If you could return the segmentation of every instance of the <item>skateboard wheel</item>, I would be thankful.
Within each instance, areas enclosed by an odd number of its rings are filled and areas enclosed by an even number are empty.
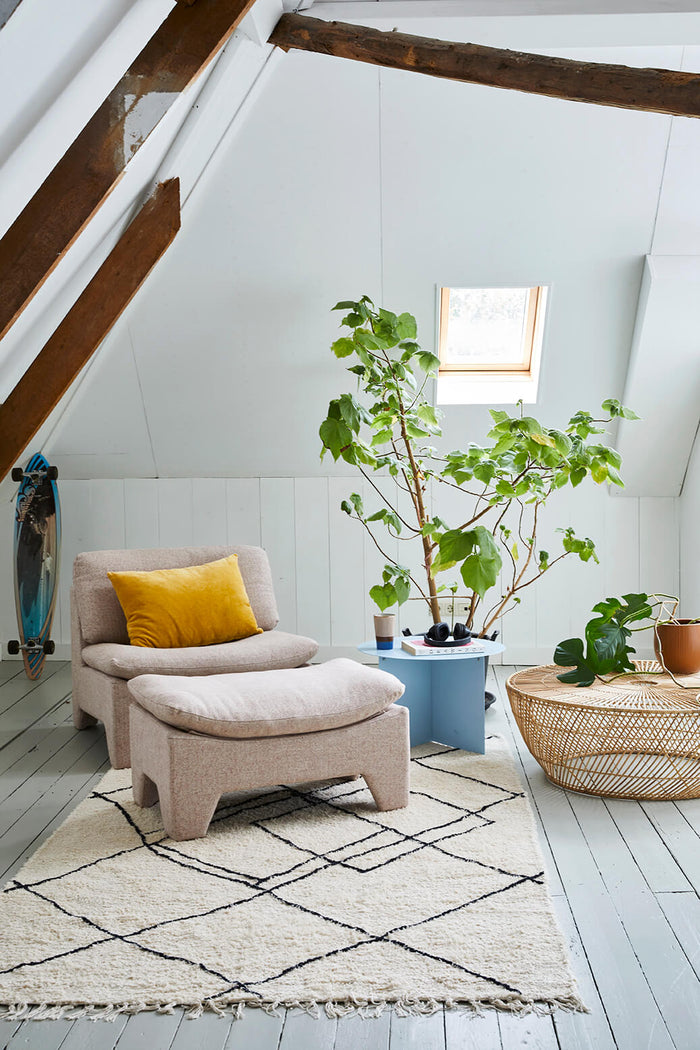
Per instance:
[[[17,482],[22,482],[24,475],[24,469],[20,467],[12,468],[11,475],[12,481]]]
[[[55,482],[58,478],[58,466],[51,466],[48,468],[47,475],[48,479]]]
[[[9,640],[7,644],[7,651],[9,655],[17,655],[20,649],[19,640]]]
[[[52,640],[46,640],[43,644],[43,653],[50,655],[54,654],[55,650],[55,642]]]

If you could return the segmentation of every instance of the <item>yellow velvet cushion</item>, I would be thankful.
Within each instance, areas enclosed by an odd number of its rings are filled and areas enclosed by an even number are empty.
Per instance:
[[[226,558],[192,567],[147,571],[109,572],[109,577],[126,617],[128,634],[132,645],[144,647],[175,648],[223,643],[262,633],[256,622],[239,568],[237,554]]]

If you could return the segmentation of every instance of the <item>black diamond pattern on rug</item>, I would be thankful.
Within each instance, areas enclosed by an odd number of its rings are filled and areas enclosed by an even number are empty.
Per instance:
[[[302,986],[342,961],[345,975],[363,974],[369,965],[430,973],[447,982],[469,977],[494,996],[528,994],[495,965],[487,971],[474,967],[455,933],[469,913],[516,896],[520,907],[523,887],[544,885],[539,855],[513,856],[502,844],[498,823],[513,805],[523,806],[523,792],[465,772],[464,753],[434,744],[412,758],[412,804],[406,810],[378,813],[363,780],[326,785],[287,786],[223,797],[206,839],[177,843],[164,836],[158,806],[145,811],[134,805],[130,785],[95,791],[91,797],[100,807],[102,832],[94,842],[94,824],[74,822],[69,833],[80,863],[33,878],[20,875],[6,888],[6,896],[31,897],[45,924],[61,916],[63,935],[47,949],[40,939],[6,955],[0,979],[30,968],[53,975],[68,956],[81,956],[83,969],[109,965],[110,956],[120,947],[145,965],[194,972],[212,1004],[233,997],[275,1000],[294,978]],[[406,896],[417,860],[430,874],[430,891],[412,896],[407,914]],[[263,930],[270,939],[268,951],[250,953],[250,944]],[[124,877],[135,862],[148,879],[129,886]]]

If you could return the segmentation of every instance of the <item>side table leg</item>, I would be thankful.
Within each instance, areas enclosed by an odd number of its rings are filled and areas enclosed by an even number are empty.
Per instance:
[[[401,660],[384,658],[379,654],[379,668],[397,677],[405,685],[405,692],[397,703],[408,708],[410,719],[410,747],[432,741],[431,692],[431,660],[421,662],[421,657],[416,657],[412,660]]]
[[[483,754],[485,750],[485,714],[484,699],[485,677],[485,658],[475,658],[460,660],[446,658],[444,663],[433,661],[432,696],[432,739],[451,746]]]

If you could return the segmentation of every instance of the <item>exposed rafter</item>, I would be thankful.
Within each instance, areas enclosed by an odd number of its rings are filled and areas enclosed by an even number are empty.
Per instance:
[[[198,0],[193,5],[177,4],[0,241],[0,339],[36,292],[115,185],[130,160],[177,97],[208,64],[249,10],[255,0]]]
[[[695,117],[700,117],[700,74],[653,68],[643,69],[537,55],[469,43],[456,43],[340,22],[331,22],[298,14],[286,14],[281,17],[270,38],[270,42],[285,50],[300,49],[443,78],[543,95],[556,98],[636,110]]]
[[[0,409],[0,480],[5,476],[119,317],[150,271],[172,241],[180,226],[179,179],[171,179],[158,187],[133,220],[112,251]]]

